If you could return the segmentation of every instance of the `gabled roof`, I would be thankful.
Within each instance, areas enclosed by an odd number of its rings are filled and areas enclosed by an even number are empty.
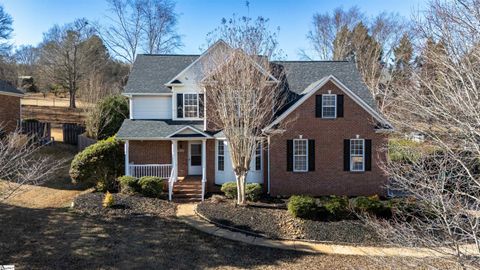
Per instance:
[[[118,138],[124,140],[152,140],[176,137],[174,135],[188,128],[206,137],[210,135],[203,132],[203,121],[184,121],[162,120],[137,120],[125,119],[117,135]]]
[[[354,63],[346,61],[274,61],[273,64],[278,64],[285,74],[287,86],[289,90],[299,95],[303,95],[306,88],[313,83],[325,77],[332,75],[340,81],[368,105],[377,111],[376,105],[371,93],[366,86]]]
[[[124,89],[124,94],[131,94],[148,93],[152,94],[171,93],[171,89],[164,85],[197,59],[200,55],[150,55],[142,54],[137,56],[129,76],[128,82]]]
[[[21,97],[24,96],[24,93],[20,90],[10,84],[6,81],[2,80],[0,80],[0,94],[15,96]]]
[[[286,110],[279,115],[273,122],[263,130],[268,131],[273,127],[280,123],[283,120],[291,113],[313,95],[322,87],[328,82],[332,82],[373,117],[377,121],[383,126],[386,130],[393,129],[392,125],[375,109],[364,101],[364,100],[337,78],[333,75],[329,75],[309,85],[305,89],[302,93],[301,97]]]

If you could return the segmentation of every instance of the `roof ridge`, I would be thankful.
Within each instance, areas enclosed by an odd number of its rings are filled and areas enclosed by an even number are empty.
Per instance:
[[[137,55],[148,56],[200,56],[200,54],[139,54]]]

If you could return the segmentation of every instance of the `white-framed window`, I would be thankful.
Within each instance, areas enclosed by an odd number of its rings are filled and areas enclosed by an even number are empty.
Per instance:
[[[220,171],[224,171],[225,153],[225,149],[224,142],[223,140],[219,140],[218,142],[217,140],[217,170]]]
[[[350,139],[350,171],[360,171],[360,172],[365,170],[365,140],[363,139]]]
[[[262,166],[261,164],[262,146],[261,142],[259,142],[255,150],[255,170],[257,171],[261,170]]]
[[[337,96],[334,94],[323,94],[322,97],[322,118],[336,118],[336,108],[337,100],[336,102]]]
[[[307,172],[308,170],[308,140],[306,139],[294,139],[293,142],[293,171],[296,172]]]
[[[199,113],[198,94],[194,93],[196,94],[183,94],[183,108],[184,118],[197,118],[199,117]]]

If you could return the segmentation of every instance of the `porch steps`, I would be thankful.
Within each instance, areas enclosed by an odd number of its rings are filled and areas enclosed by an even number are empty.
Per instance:
[[[179,181],[175,183],[173,191],[173,197],[174,201],[179,202],[186,202],[199,201],[201,200],[202,188],[201,177],[195,176],[188,176],[183,179],[179,179]]]

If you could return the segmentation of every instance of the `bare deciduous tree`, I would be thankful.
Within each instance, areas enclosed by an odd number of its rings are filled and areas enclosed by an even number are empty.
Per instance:
[[[17,131],[0,139],[0,181],[0,201],[4,200],[12,196],[24,185],[37,185],[49,180],[65,161],[61,160],[55,160],[38,153],[40,147],[29,142],[30,138],[21,134]]]
[[[170,0],[109,0],[110,6],[110,10],[114,15],[110,19],[110,24],[103,27],[99,25],[98,29],[103,39],[111,51],[118,57],[132,65],[138,52],[155,53],[168,53],[181,46],[180,36],[176,33],[177,15],[174,11],[175,7],[175,3]]]
[[[94,34],[93,30],[85,19],[80,19],[71,24],[68,24],[62,27],[56,25],[45,34],[43,43],[41,47],[40,59],[42,80],[46,80],[47,84],[55,84],[69,91],[70,98],[70,108],[76,108],[76,96],[80,82],[89,71],[94,62],[105,60],[96,53],[95,43],[89,42],[89,40]]]
[[[9,42],[13,29],[12,27],[13,21],[12,17],[6,12],[5,11],[2,5],[0,5],[0,55],[4,56],[8,54],[9,53],[11,49],[11,45]]]
[[[386,164],[386,169],[392,178],[389,188],[410,194],[414,200],[413,208],[399,209],[393,221],[368,220],[386,239],[402,245],[423,246],[448,255],[447,259],[456,263],[463,269],[480,267],[480,147],[479,143],[480,133],[480,17],[480,0],[449,1],[435,0],[430,2],[425,14],[425,19],[418,22],[416,28],[425,41],[431,40],[442,43],[442,49],[429,45],[424,48],[423,58],[434,68],[426,72],[421,69],[415,70],[412,76],[413,83],[401,90],[395,107],[390,112],[391,120],[399,130],[407,132],[416,131],[425,134],[429,140],[427,149],[417,150],[413,156],[405,160]]]
[[[207,113],[207,119],[216,128],[223,131],[228,143],[232,165],[236,178],[238,193],[237,203],[241,205],[246,204],[245,190],[247,175],[249,171],[251,158],[262,136],[262,130],[272,121],[275,111],[281,107],[283,100],[280,85],[269,75],[274,73],[269,59],[276,53],[277,43],[275,39],[276,35],[268,30],[268,20],[261,18],[255,20],[245,17],[239,18],[235,16],[231,19],[224,19],[222,25],[209,35],[210,41],[222,39],[231,46],[216,46],[216,50],[203,62],[206,75],[204,82],[206,92],[206,102],[210,104]]]

